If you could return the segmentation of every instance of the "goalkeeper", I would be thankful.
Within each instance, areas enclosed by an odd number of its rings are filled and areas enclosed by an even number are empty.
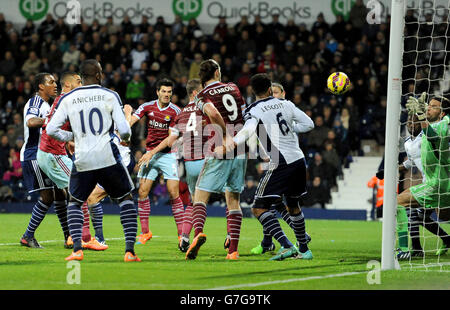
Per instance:
[[[419,122],[422,128],[421,151],[421,156],[424,178],[424,182],[418,185],[413,186],[399,194],[397,198],[398,205],[408,208],[424,208],[425,214],[430,210],[435,209],[438,216],[441,220],[448,221],[450,217],[450,157],[449,142],[450,138],[449,127],[450,118],[448,114],[450,107],[450,101],[443,97],[433,97],[427,106],[426,101],[426,94],[424,91],[418,100],[413,97],[409,97],[406,107],[410,115],[416,115]],[[450,238],[438,225],[434,225],[433,233],[439,235],[443,241],[442,245],[438,250],[436,254],[441,255],[447,252],[450,245]],[[412,242],[417,242],[413,237]]]

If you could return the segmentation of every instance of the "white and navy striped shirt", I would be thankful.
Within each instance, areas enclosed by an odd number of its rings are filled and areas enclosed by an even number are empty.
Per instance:
[[[47,126],[47,133],[55,139],[66,141],[74,139],[75,143],[74,165],[78,171],[89,171],[103,168],[114,165],[122,161],[118,147],[114,142],[114,130],[116,125],[117,130],[122,138],[129,138],[131,134],[131,130],[123,112],[121,100],[117,93],[99,85],[85,85],[77,88],[66,94],[60,99],[58,108]],[[72,133],[59,129],[68,119],[72,129]]]
[[[29,128],[27,125],[27,121],[35,117],[40,118],[46,118],[50,110],[50,105],[42,98],[37,94],[35,96],[29,99],[24,108],[23,116],[24,122],[24,143],[21,149],[20,156],[20,161],[35,160],[36,158],[40,140],[41,132],[41,128]]]

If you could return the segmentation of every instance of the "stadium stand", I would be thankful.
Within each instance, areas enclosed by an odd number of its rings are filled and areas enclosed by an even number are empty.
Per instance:
[[[161,17],[152,25],[144,15],[140,24],[132,24],[129,19],[114,20],[111,16],[103,26],[96,20],[89,24],[81,20],[81,24],[68,27],[63,19],[55,20],[50,13],[41,24],[35,24],[30,20],[24,25],[14,25],[0,12],[0,165],[0,179],[5,193],[9,187],[15,195],[0,195],[0,200],[25,201],[31,198],[24,193],[19,171],[9,155],[19,151],[23,141],[22,113],[24,105],[33,92],[31,82],[37,72],[46,71],[58,76],[66,70],[76,71],[82,60],[95,57],[104,68],[104,85],[117,91],[124,102],[136,107],[144,102],[155,99],[155,82],[162,77],[170,77],[176,84],[172,102],[181,107],[187,103],[185,87],[187,80],[197,76],[200,61],[213,57],[222,66],[222,80],[236,82],[248,104],[254,100],[248,86],[250,76],[263,71],[285,87],[286,96],[315,121],[316,129],[300,137],[300,144],[307,157],[310,188],[326,189],[325,199],[310,195],[304,202],[322,207],[330,203],[331,193],[336,190],[354,156],[363,156],[365,144],[377,145],[378,156],[382,156],[385,124],[389,20],[379,25],[361,25],[361,12],[354,11],[347,22],[340,15],[333,21],[328,21],[320,14],[312,25],[299,24],[289,21],[283,26],[274,15],[271,23],[264,24],[259,17],[248,19],[245,15],[236,25],[228,25],[225,17],[220,18],[212,33],[206,34],[196,20],[185,23],[175,16],[171,24]],[[353,83],[351,91],[342,96],[331,95],[326,89],[326,78],[333,71],[345,71]],[[145,122],[140,122],[133,128],[132,151],[138,161],[144,151]],[[261,172],[259,160],[250,160],[247,173],[251,191]]]

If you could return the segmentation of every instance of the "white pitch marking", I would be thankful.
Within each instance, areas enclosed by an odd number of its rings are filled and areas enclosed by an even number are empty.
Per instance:
[[[268,285],[284,283],[303,281],[332,278],[339,277],[362,274],[367,272],[363,271],[365,272],[351,272],[321,276],[316,276],[304,278],[296,278],[283,280],[271,281],[255,283],[249,283],[230,286],[226,286],[213,288],[207,290],[224,290],[241,288],[246,287],[255,287],[264,285]]]

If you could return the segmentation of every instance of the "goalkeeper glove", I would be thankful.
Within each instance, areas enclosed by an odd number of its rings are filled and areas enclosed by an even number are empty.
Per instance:
[[[426,113],[427,107],[426,98],[427,94],[424,91],[418,99],[414,97],[410,96],[407,101],[406,105],[405,105],[409,115],[417,115],[417,116],[420,122],[426,119]]]

